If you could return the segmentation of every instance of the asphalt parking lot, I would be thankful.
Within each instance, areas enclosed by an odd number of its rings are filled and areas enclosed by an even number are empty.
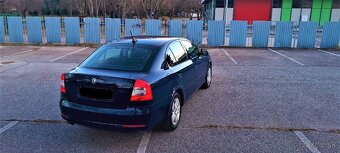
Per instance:
[[[181,123],[177,130],[172,132],[165,132],[157,129],[149,132],[142,132],[126,133],[94,129],[65,123],[61,118],[58,104],[59,98],[59,80],[60,74],[73,68],[92,52],[95,48],[81,47],[50,47],[28,46],[0,46],[0,153],[15,152],[157,152],[306,152],[340,152],[340,52],[335,50],[301,49],[266,49],[230,48],[208,49],[213,59],[213,81],[210,89],[197,91],[183,108]]]

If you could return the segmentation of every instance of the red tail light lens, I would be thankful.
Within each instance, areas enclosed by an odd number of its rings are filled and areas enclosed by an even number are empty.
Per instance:
[[[60,86],[60,92],[66,94],[65,83],[65,74],[63,74],[61,75]]]
[[[152,90],[150,84],[143,80],[136,80],[135,85],[134,83],[133,91],[131,97],[131,101],[137,102],[138,101],[149,101],[153,99]]]

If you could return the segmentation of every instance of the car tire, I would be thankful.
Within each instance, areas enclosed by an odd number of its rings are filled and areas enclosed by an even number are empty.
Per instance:
[[[212,79],[212,69],[211,65],[209,65],[208,70],[206,74],[205,82],[204,83],[201,87],[202,89],[206,89],[210,87]]]
[[[172,101],[171,101],[169,110],[167,114],[167,116],[163,124],[163,129],[167,131],[171,131],[175,130],[178,126],[180,122],[181,112],[181,97],[176,91],[173,96]]]

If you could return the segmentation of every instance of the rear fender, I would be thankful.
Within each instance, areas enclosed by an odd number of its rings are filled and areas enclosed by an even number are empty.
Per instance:
[[[173,87],[172,90],[172,94],[171,98],[174,97],[174,95],[176,92],[180,94],[181,98],[181,105],[183,105],[186,100],[185,97],[185,93],[184,95],[183,89],[179,84],[179,83]],[[172,99],[169,100],[171,101]]]

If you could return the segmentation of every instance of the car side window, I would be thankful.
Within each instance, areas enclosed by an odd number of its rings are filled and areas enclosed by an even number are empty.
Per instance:
[[[179,64],[187,60],[188,59],[187,54],[183,47],[180,43],[181,42],[176,42],[172,44],[171,44],[169,48],[170,48],[174,56],[177,61],[176,65],[177,64]]]
[[[182,44],[186,50],[190,58],[194,57],[198,55],[198,48],[194,45],[188,41],[181,41]]]
[[[170,48],[168,48],[167,52],[166,50],[166,54],[165,57],[166,55],[166,60],[170,67],[172,67],[176,64],[176,60]]]

